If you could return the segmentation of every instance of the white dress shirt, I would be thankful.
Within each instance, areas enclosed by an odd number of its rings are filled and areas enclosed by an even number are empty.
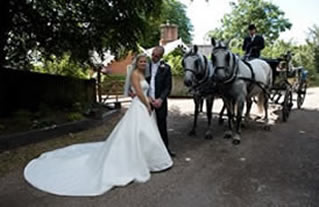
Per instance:
[[[253,36],[249,36],[251,37],[251,42],[253,42],[256,35],[254,34]]]
[[[160,61],[156,62],[158,63],[153,63],[152,61],[151,74],[150,87],[149,91],[149,95],[153,98],[155,99],[155,78],[158,68],[160,64]]]

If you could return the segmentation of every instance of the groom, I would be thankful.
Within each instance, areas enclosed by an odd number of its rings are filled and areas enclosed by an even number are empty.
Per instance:
[[[171,69],[169,65],[165,63],[162,59],[164,52],[164,48],[161,46],[156,46],[152,52],[151,60],[145,73],[145,77],[150,86],[149,93],[148,95],[150,96],[152,101],[151,103],[154,108],[156,113],[157,123],[160,133],[164,143],[165,144],[170,155],[173,157],[175,156],[175,153],[170,150],[169,145],[167,129],[167,117],[168,109],[167,98],[171,91],[172,85],[172,80]]]

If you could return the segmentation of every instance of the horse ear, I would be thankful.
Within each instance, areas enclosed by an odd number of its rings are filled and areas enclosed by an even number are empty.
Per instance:
[[[215,37],[211,37],[211,42],[212,46],[214,46],[215,48],[216,43],[215,39],[213,38]]]
[[[197,45],[193,45],[193,52],[196,54],[198,51],[198,46]]]
[[[178,45],[178,49],[179,47],[180,49],[184,55],[185,54],[187,53],[187,48],[182,45]]]

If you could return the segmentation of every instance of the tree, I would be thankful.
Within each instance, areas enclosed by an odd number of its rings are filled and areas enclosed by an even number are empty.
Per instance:
[[[191,43],[192,39],[191,33],[193,30],[193,26],[190,20],[186,14],[186,6],[178,1],[174,0],[164,0],[161,6],[159,16],[153,16],[148,19],[149,24],[147,28],[144,32],[144,38],[140,41],[142,47],[147,48],[153,47],[153,46],[158,44],[160,36],[160,31],[159,29],[161,24],[163,24],[167,22],[178,25],[178,31],[179,35],[185,43]]]
[[[311,27],[309,30],[309,34],[308,35],[307,42],[312,48],[312,49],[314,56],[314,67],[317,73],[319,73],[319,27],[316,25],[314,25],[312,29]]]
[[[185,43],[191,43],[192,39],[191,33],[193,30],[193,26],[191,23],[190,19],[187,17],[186,12],[186,6],[183,4],[175,0],[165,0],[163,4],[164,9],[163,10],[161,15],[162,17],[162,22],[165,23],[165,20],[169,20],[169,22],[178,25],[179,28],[178,33],[179,31],[179,36],[182,38]]]
[[[278,6],[270,2],[262,0],[239,0],[237,3],[233,2],[231,3],[232,11],[229,13],[224,15],[223,19],[221,20],[222,26],[213,30],[209,32],[209,35],[221,39],[228,39],[233,38],[241,40],[247,35],[247,28],[249,24],[255,24],[257,28],[259,33],[263,34],[266,44],[270,44],[274,42],[279,36],[280,32],[283,32],[291,28],[292,24],[284,16],[284,12],[280,10]]]
[[[7,65],[13,66],[22,65],[23,68],[32,57],[32,51],[36,50],[43,56],[49,58],[53,54],[58,57],[63,55],[66,52],[70,52],[71,58],[82,62],[89,60],[89,51],[94,50],[102,53],[103,49],[108,49],[118,55],[126,49],[137,49],[137,43],[146,29],[147,23],[150,16],[156,16],[157,9],[161,4],[162,0],[97,0],[71,0],[67,1],[55,0],[40,1],[34,0],[7,0],[1,1],[0,16],[1,21],[0,38],[0,67]]]
[[[53,54],[50,58],[50,60],[43,60],[42,59],[41,64],[35,64],[33,68],[32,67],[32,71],[43,73],[47,73],[57,75],[61,75],[71,77],[84,79],[88,79],[89,77],[89,67],[80,64],[74,61],[70,61],[70,54],[66,53],[59,57],[55,57]]]
[[[309,79],[311,82],[311,84],[317,84],[319,83],[314,83],[318,80],[318,76],[316,70],[316,61],[318,61],[316,58],[316,54],[314,51],[313,45],[309,43],[300,45],[297,45],[291,41],[277,40],[274,44],[267,46],[263,51],[263,56],[269,58],[276,58],[281,57],[289,51],[291,51],[293,55],[292,60],[292,65],[295,67],[300,67],[300,66],[308,70],[309,72]]]
[[[168,54],[164,56],[164,60],[171,66],[172,71],[172,75],[178,76],[182,76],[184,74],[184,70],[181,63],[184,55],[184,53],[181,48],[177,48]]]

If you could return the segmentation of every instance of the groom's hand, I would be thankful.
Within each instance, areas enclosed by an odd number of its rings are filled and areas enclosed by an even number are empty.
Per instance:
[[[137,95],[131,91],[129,91],[128,95],[132,98],[133,98]]]
[[[152,102],[152,105],[156,108],[160,108],[162,106],[163,100],[160,98],[156,99]]]

